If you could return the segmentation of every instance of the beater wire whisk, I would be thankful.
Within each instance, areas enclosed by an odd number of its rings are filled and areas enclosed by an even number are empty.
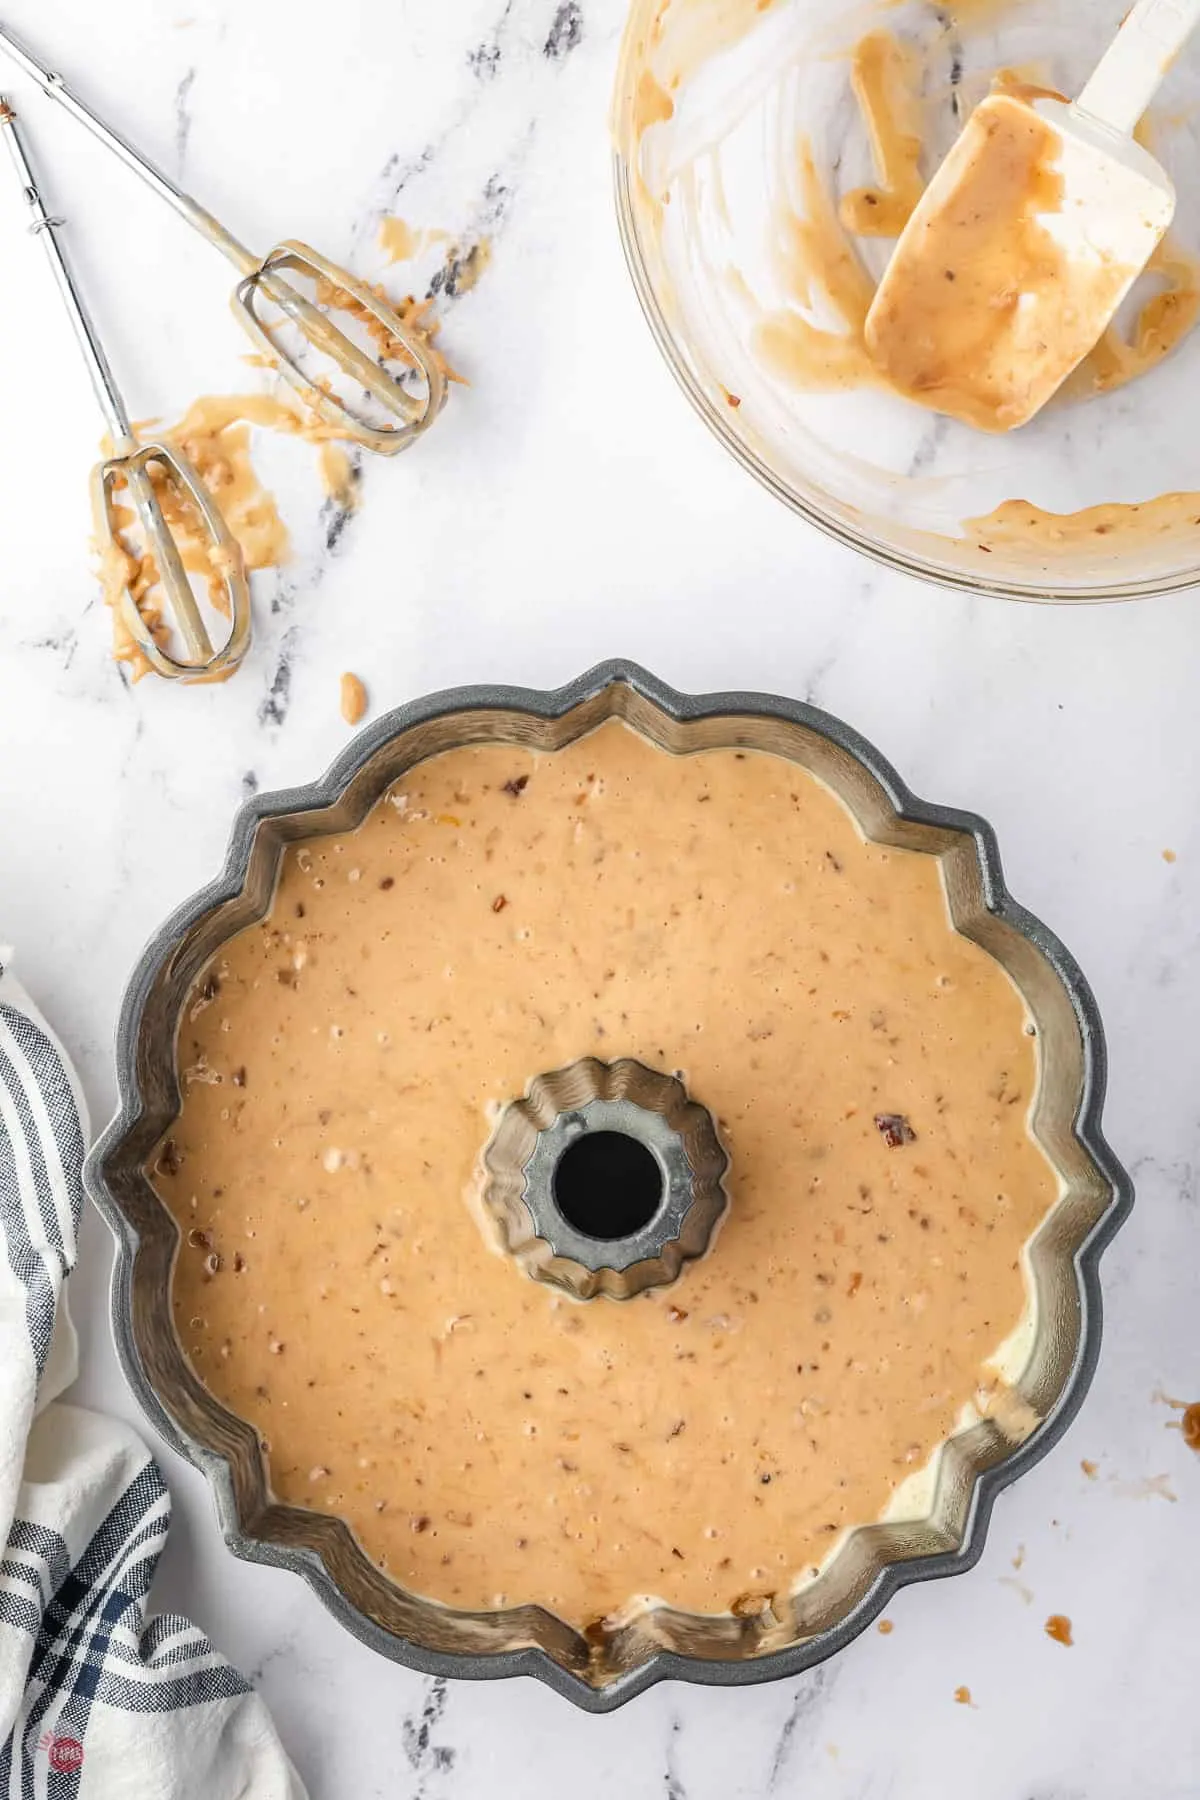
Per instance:
[[[306,405],[339,434],[372,451],[393,455],[409,445],[435,422],[446,397],[446,376],[426,334],[403,319],[398,311],[369,286],[298,239],[282,240],[260,259],[111,126],[107,125],[68,88],[62,76],[41,64],[19,40],[0,23],[0,47],[50,97],[61,105],[239,269],[241,277],[232,295],[233,312],[258,349],[302,397]],[[324,355],[371,398],[389,423],[379,424],[317,382],[280,342],[278,321],[269,322],[259,307],[263,298],[272,303],[312,349]],[[287,272],[310,280],[334,308],[357,310],[360,320],[382,340],[386,357],[400,357],[418,378],[417,392],[395,377],[285,277]]]

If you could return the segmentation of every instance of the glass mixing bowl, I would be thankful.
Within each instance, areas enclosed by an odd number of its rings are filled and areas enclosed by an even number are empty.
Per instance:
[[[620,228],[638,293],[661,349],[700,414],[745,467],[815,525],[894,568],[966,590],[1041,601],[1094,601],[1155,594],[1200,582],[1200,334],[1189,330],[1200,310],[1200,43],[1178,59],[1147,118],[1147,142],[1175,179],[1179,208],[1166,251],[1136,287],[1117,324],[1125,345],[1142,329],[1142,373],[1107,390],[1090,362],[1029,426],[993,437],[913,405],[862,377],[861,315],[893,244],[842,228],[838,208],[879,177],[867,117],[855,94],[855,51],[871,33],[888,33],[894,74],[902,66],[926,178],[1001,70],[1070,95],[1078,91],[1120,23],[1125,0],[878,0],[831,10],[827,0],[634,0],[623,47],[614,112]],[[824,346],[815,377],[812,342]]]

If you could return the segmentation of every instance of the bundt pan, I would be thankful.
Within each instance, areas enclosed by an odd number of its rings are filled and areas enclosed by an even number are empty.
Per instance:
[[[117,1038],[120,1110],[89,1156],[87,1185],[118,1239],[113,1295],[115,1333],[127,1377],[164,1438],[208,1475],[225,1537],[234,1554],[301,1574],[342,1622],[374,1649],[420,1671],[454,1677],[535,1676],[588,1711],[607,1712],[663,1678],[737,1686],[795,1674],[822,1661],[862,1631],[906,1583],[962,1572],[977,1562],[995,1494],[1039,1459],[1061,1435],[1080,1404],[1096,1363],[1101,1334],[1098,1257],[1129,1209],[1131,1188],[1101,1136],[1105,1057],[1100,1019],[1083,976],[1059,941],[1005,892],[994,835],[981,818],[919,802],[872,747],[841,723],[798,702],[752,694],[680,695],[631,664],[611,662],[553,693],[483,686],[446,692],[406,705],[362,732],[323,779],[310,787],[252,798],[237,816],[224,872],[166,922],[140,960],[125,997]],[[368,1561],[344,1523],[275,1501],[255,1431],[220,1406],[197,1380],[174,1331],[169,1289],[179,1233],[146,1177],[146,1162],[180,1108],[174,1052],[180,1010],[198,973],[222,943],[269,909],[282,848],[299,838],[354,829],[395,780],[420,760],[450,748],[488,741],[557,749],[616,715],[670,753],[717,746],[762,749],[791,759],[837,791],[869,838],[940,857],[955,926],[1001,962],[1018,986],[1041,1035],[1042,1078],[1032,1126],[1061,1179],[1061,1197],[1029,1246],[1037,1325],[1029,1363],[1017,1386],[1019,1425],[991,1416],[955,1435],[943,1451],[930,1512],[917,1522],[871,1524],[853,1532],[819,1577],[792,1597],[783,1617],[701,1617],[661,1608],[597,1642],[537,1607],[473,1613],[455,1611],[403,1591]]]

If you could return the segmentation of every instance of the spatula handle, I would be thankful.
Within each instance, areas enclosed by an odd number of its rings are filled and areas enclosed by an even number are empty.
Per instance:
[[[1095,121],[1124,136],[1131,135],[1179,52],[1200,20],[1200,0],[1138,0],[1127,15],[1117,35],[1075,104]]]

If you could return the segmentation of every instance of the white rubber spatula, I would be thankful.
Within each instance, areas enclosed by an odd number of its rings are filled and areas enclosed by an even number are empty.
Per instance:
[[[1168,175],[1131,135],[1176,55],[1200,19],[1200,0],[1139,0],[1076,102],[1019,93],[995,93],[979,105],[931,182],[901,236],[868,314],[865,337],[870,355],[891,386],[912,399],[988,431],[1008,431],[1032,419],[1099,339],[1172,221],[1176,195]]]

